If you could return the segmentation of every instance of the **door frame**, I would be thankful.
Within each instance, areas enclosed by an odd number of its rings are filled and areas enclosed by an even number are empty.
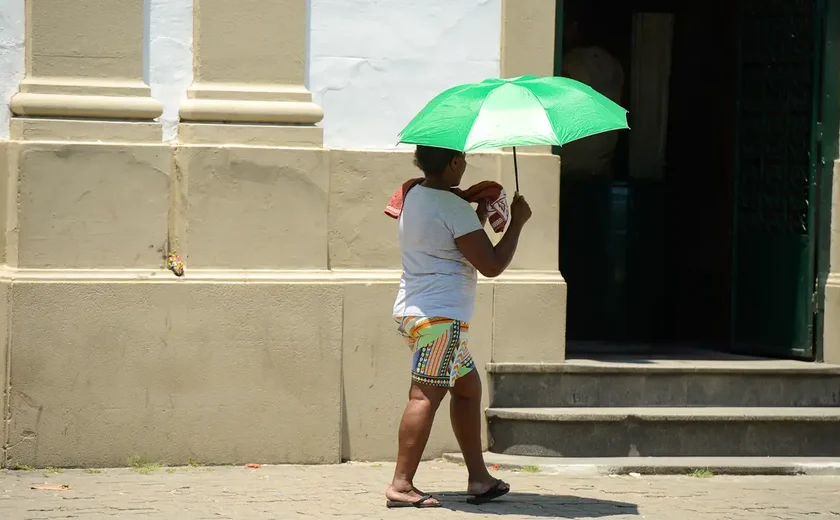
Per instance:
[[[822,11],[823,28],[822,33],[823,48],[820,86],[821,90],[819,115],[820,119],[819,135],[821,167],[817,170],[816,203],[815,272],[817,276],[815,289],[814,346],[816,361],[822,361],[824,357],[825,303],[826,282],[830,271],[830,257],[834,163],[840,153],[840,3],[833,0],[824,0],[819,4]]]

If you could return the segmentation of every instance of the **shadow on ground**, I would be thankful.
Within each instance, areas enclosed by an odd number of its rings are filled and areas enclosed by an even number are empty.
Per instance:
[[[466,503],[467,495],[459,492],[438,492],[431,494],[441,502],[443,508],[455,511],[485,515],[514,515],[544,518],[607,518],[612,516],[631,515],[639,515],[638,506],[630,503],[562,495],[558,495],[512,492],[494,501],[478,506]]]

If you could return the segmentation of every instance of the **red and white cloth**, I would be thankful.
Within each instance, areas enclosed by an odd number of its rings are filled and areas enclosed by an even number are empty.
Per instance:
[[[473,203],[484,204],[487,215],[492,228],[497,233],[503,232],[510,218],[510,212],[504,188],[498,183],[491,181],[482,181],[465,190],[457,188],[452,188],[452,192],[468,202]],[[406,182],[394,193],[384,211],[385,214],[397,220],[401,213],[405,197],[412,188],[423,181],[423,178],[415,178]]]

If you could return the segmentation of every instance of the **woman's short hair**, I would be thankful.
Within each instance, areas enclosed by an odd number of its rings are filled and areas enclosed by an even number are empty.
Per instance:
[[[446,168],[455,157],[462,156],[463,152],[455,150],[422,145],[417,145],[414,158],[414,164],[428,176],[437,176],[441,175],[445,172]]]

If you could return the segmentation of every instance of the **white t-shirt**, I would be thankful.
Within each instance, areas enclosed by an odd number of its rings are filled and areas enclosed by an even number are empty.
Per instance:
[[[483,228],[475,212],[470,204],[453,193],[417,185],[409,191],[404,201],[399,223],[399,240],[402,256],[403,273],[394,307],[394,317],[410,316],[441,317],[470,322],[474,310],[477,276],[476,270],[462,254],[457,247],[454,239]]]

